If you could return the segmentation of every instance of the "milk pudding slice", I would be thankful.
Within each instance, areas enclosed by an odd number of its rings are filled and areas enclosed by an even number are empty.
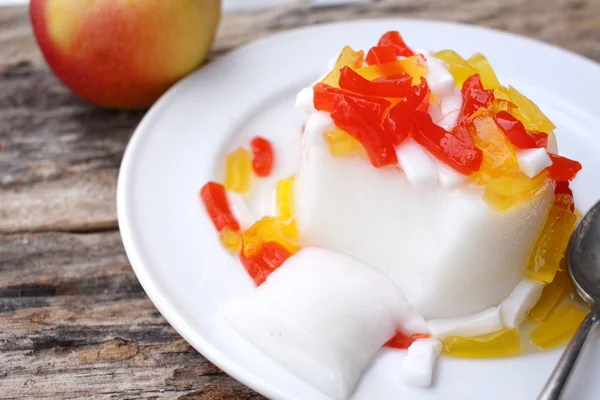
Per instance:
[[[434,52],[408,47],[398,32],[390,31],[366,53],[346,47],[321,80],[299,92],[295,106],[308,114],[302,130],[300,158],[296,173],[277,182],[270,197],[275,202],[272,215],[252,215],[245,203],[254,185],[264,189],[265,177],[277,169],[277,157],[266,138],[256,139],[226,155],[224,185],[211,181],[201,189],[201,198],[225,248],[235,255],[258,288],[252,293],[224,304],[221,315],[246,339],[289,370],[333,398],[347,398],[381,346],[410,351],[398,371],[406,385],[425,386],[431,385],[435,361],[440,354],[468,358],[502,357],[522,353],[522,340],[531,341],[539,350],[554,347],[569,339],[586,313],[583,306],[570,300],[571,290],[562,261],[568,240],[577,220],[570,184],[582,165],[559,155],[553,124],[532,101],[512,87],[502,86],[485,56],[476,54],[466,60],[450,49]],[[521,330],[522,325],[534,325],[533,329]]]

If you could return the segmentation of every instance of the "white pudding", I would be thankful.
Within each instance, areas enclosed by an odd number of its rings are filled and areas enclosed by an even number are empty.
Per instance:
[[[425,322],[411,310],[398,287],[381,273],[351,257],[320,248],[305,248],[290,258],[248,297],[235,299],[225,304],[222,309],[223,315],[243,336],[283,366],[335,399],[347,398],[358,382],[362,373],[378,350],[393,336],[396,330],[426,329]]]
[[[473,314],[498,305],[510,294],[524,276],[529,253],[543,224],[553,196],[553,185],[549,184],[536,199],[503,212],[494,211],[483,199],[479,189],[462,186],[449,190],[438,184],[422,190],[411,184],[404,173],[396,167],[375,168],[364,158],[333,157],[323,138],[323,123],[312,123],[312,118],[325,119],[321,112],[309,116],[303,139],[300,165],[297,174],[295,191],[296,219],[303,244],[319,246],[349,254],[380,270],[400,287],[410,304],[426,318],[453,318]]]

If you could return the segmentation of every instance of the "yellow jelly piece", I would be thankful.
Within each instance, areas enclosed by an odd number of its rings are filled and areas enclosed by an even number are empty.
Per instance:
[[[509,95],[507,87],[501,86],[500,87],[495,89],[494,92],[494,97],[495,99],[504,100],[510,102],[511,102],[511,99]]]
[[[566,302],[560,306],[543,322],[531,332],[530,337],[533,344],[540,349],[550,349],[558,346],[567,341],[572,337],[583,321],[587,313],[584,309],[572,303]]]
[[[485,188],[484,193],[484,198],[495,210],[504,210],[531,200],[548,184],[547,173],[543,172],[531,179],[521,172],[514,152],[506,137],[485,110],[481,109],[468,126],[469,131],[477,147],[483,151],[483,158],[480,170],[471,175],[471,179]]]
[[[242,237],[241,233],[237,231],[232,230],[228,228],[226,228],[220,232],[220,240],[222,244],[229,252],[233,253],[237,253],[241,249]]]
[[[428,71],[427,65],[425,59],[419,55],[415,55],[396,62],[387,63],[360,68],[355,71],[364,78],[371,81],[379,78],[406,73],[413,77],[412,85],[420,84],[420,78],[427,75]]]
[[[435,53],[434,54],[435,57],[442,60],[447,64],[449,72],[453,77],[455,81],[455,85],[457,88],[461,88],[465,80],[470,76],[477,73],[477,72],[473,67],[469,66],[467,61],[459,55],[459,54],[452,50],[443,50]]]
[[[447,64],[455,64],[467,66],[467,61],[461,56],[453,50],[445,49],[447,50],[443,50],[436,52],[432,54],[437,58],[443,61]]]
[[[250,152],[241,147],[226,156],[225,176],[224,185],[226,189],[232,191],[244,194],[250,190],[250,185],[252,170],[252,157]]]
[[[285,235],[283,226],[284,224],[280,218],[272,217],[264,217],[253,224],[243,235],[243,246],[242,250],[245,256],[249,257],[257,254],[261,249],[263,243],[274,241],[280,244],[292,253],[294,253],[300,249],[291,239],[291,238]]]
[[[491,179],[487,182],[486,188],[484,192],[484,199],[495,209],[499,211],[506,210],[514,206],[522,204],[530,201],[537,196],[550,184],[548,178],[548,173],[544,171],[534,178],[530,178],[519,171],[515,173],[497,178]]]
[[[484,89],[497,89],[501,86],[499,81],[494,71],[486,57],[480,53],[475,53],[467,62],[468,66],[475,70],[479,73]]]
[[[324,133],[324,137],[333,156],[342,157],[356,155],[364,153],[364,149],[360,142],[351,136],[346,132],[336,127],[335,129],[329,130]]]
[[[501,111],[505,111],[510,113],[512,114],[517,111],[517,107],[511,102],[507,100],[496,98],[492,103],[490,107],[490,112],[491,110],[492,114],[496,114]]]
[[[462,337],[448,337],[443,342],[443,352],[454,357],[469,358],[482,358],[510,356],[516,354],[520,351],[520,335],[518,329],[505,329],[490,334],[468,338]]]
[[[568,274],[567,274],[566,269],[558,270],[552,282],[546,285],[543,290],[540,298],[528,315],[528,320],[537,323],[543,322],[565,296],[569,292],[568,289],[570,287]]]
[[[336,62],[334,67],[329,73],[321,82],[329,85],[335,87],[339,87],[340,70],[344,67],[348,66],[355,70],[362,67],[364,59],[364,51],[354,51],[350,46],[345,46],[342,51]]]
[[[556,127],[542,112],[536,104],[510,85],[508,89],[508,94],[512,103],[514,103],[518,108],[520,115],[515,115],[516,118],[520,119],[528,130],[534,130],[546,133],[552,132]]]
[[[278,216],[282,221],[281,229],[283,234],[288,237],[297,237],[298,235],[294,211],[293,196],[295,176],[285,179],[279,181],[276,188],[276,200]]]
[[[559,194],[555,196],[553,204],[530,257],[527,270],[527,276],[532,279],[548,283],[552,282],[557,271],[566,249],[572,232],[575,226],[577,218],[570,208],[573,204],[572,196],[563,194]]]

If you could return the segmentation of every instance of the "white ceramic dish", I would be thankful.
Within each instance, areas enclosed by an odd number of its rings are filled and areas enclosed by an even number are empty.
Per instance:
[[[452,48],[465,55],[480,51],[487,55],[503,83],[512,84],[534,99],[556,124],[561,154],[579,160],[584,167],[573,185],[578,208],[585,212],[600,196],[600,126],[597,97],[600,92],[600,66],[584,58],[548,45],[513,35],[481,28],[448,23],[391,19],[316,26],[275,35],[239,48],[178,83],[148,112],[132,138],[122,162],[117,195],[120,229],[128,256],[142,286],[161,313],[190,344],[230,375],[268,397],[275,399],[324,399],[323,395],[273,362],[227,329],[216,317],[217,307],[228,299],[251,290],[253,286],[242,267],[220,247],[215,232],[198,199],[199,187],[217,176],[224,150],[255,135],[265,135],[273,140],[277,151],[293,152],[297,133],[303,121],[303,113],[293,108],[294,94],[323,73],[329,59],[337,55],[343,45],[367,49],[387,30],[400,30],[409,45],[433,49]],[[494,360],[462,360],[442,357],[437,369],[434,388],[422,390],[402,386],[399,375],[403,351],[383,350],[364,377],[353,398],[375,400],[396,398],[425,399],[533,399],[538,393],[559,355],[558,351]],[[570,389],[569,399],[592,399],[600,392],[600,381],[596,379],[600,366],[600,341],[595,340],[582,361]],[[280,166],[275,178],[288,176],[294,164],[289,162]]]

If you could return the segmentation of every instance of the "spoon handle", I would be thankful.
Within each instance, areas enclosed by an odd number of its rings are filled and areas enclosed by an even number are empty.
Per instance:
[[[596,307],[585,318],[575,335],[571,340],[561,357],[546,384],[539,395],[538,400],[559,400],[566,385],[580,353],[590,335],[596,327],[600,321],[600,308]]]

